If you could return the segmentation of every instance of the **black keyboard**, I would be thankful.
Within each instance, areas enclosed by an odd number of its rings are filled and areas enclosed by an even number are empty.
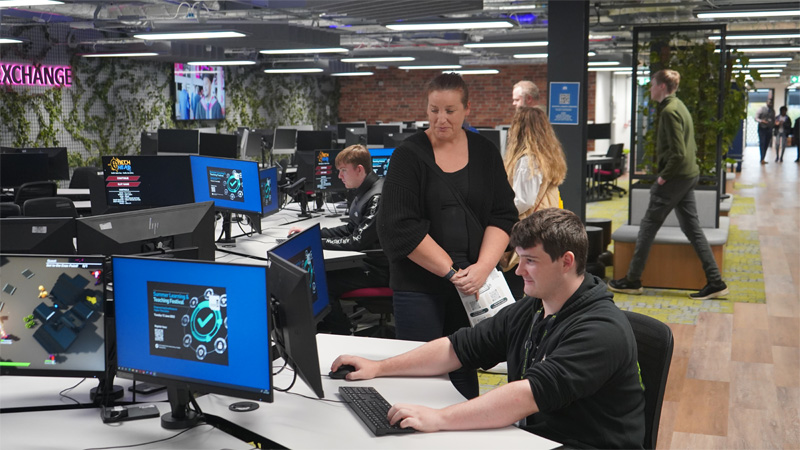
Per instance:
[[[391,406],[375,388],[369,387],[354,387],[340,386],[339,389],[340,394],[346,402],[373,433],[376,436],[381,436],[389,434],[401,434],[412,433],[416,431],[412,428],[400,428],[399,425],[390,425],[387,418],[388,411]]]
[[[286,241],[288,239],[286,238],[277,238],[276,241],[277,244],[280,244]]]

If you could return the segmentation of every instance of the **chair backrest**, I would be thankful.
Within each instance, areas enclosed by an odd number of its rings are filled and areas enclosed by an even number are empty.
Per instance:
[[[78,167],[74,169],[70,183],[68,188],[75,189],[89,189],[89,177],[92,175],[96,175],[100,169],[96,167]]]
[[[614,144],[610,145],[607,151],[606,156],[608,157],[617,158],[621,158],[623,153],[623,145],[625,144],[620,143],[618,144]]]
[[[17,216],[21,215],[21,211],[20,207],[16,203],[10,202],[0,202],[0,218],[11,217]]]
[[[30,199],[44,197],[55,197],[57,194],[57,184],[53,181],[36,181],[22,184],[16,191],[14,202],[19,206],[23,206],[25,202]]]
[[[23,215],[34,217],[70,217],[77,218],[78,214],[73,202],[69,198],[61,197],[44,197],[27,200],[23,206]]]
[[[624,311],[631,325],[636,339],[641,378],[645,388],[645,422],[646,428],[644,449],[655,449],[665,388],[668,376],[674,344],[673,335],[669,327],[658,320],[645,315],[630,311]]]

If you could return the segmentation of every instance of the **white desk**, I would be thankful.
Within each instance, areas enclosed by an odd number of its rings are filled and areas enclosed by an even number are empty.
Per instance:
[[[78,378],[65,378],[2,376],[0,380],[0,405],[3,409],[33,407],[72,407],[75,402],[59,395],[61,391],[77,384],[82,379]],[[85,405],[91,404],[90,389],[98,387],[98,379],[88,378],[72,390],[64,394]],[[136,394],[136,402],[167,401],[166,390],[150,395]],[[118,401],[127,402],[133,401],[132,393],[127,389],[133,384],[131,380],[116,378],[114,384],[123,387],[125,396]]]
[[[289,448],[396,449],[423,448],[482,449],[505,448],[548,449],[557,448],[559,444],[511,426],[502,429],[428,433],[375,437],[347,405],[309,399],[276,391],[274,403],[261,405],[257,410],[243,413],[230,411],[227,407],[238,399],[219,395],[207,395],[197,400],[204,411],[226,419]],[[377,359],[381,359],[407,351],[421,344],[417,342],[321,334],[317,338],[325,399],[341,400],[338,394],[338,385],[373,386],[391,403],[413,403],[438,408],[464,401],[447,377],[403,378],[384,378],[355,382],[330,379],[327,375],[331,363],[339,354],[346,353]],[[312,391],[299,379],[291,391],[314,397]],[[275,386],[287,387],[291,375],[281,374],[275,378]]]
[[[88,200],[90,195],[90,190],[87,188],[57,188],[57,196],[61,197],[65,197],[69,198],[73,200]]]

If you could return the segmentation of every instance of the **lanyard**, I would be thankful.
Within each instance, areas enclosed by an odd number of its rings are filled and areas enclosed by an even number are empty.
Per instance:
[[[534,315],[532,320],[527,339],[524,344],[525,353],[523,359],[521,375],[520,379],[524,378],[524,374],[529,366],[529,354],[532,347],[533,347],[534,353],[530,355],[532,360],[535,356],[535,352],[538,348],[541,341],[544,340],[555,321],[556,314],[553,314],[547,318],[547,323],[540,339],[535,339],[534,335],[533,335],[535,327],[540,318],[543,313],[543,307],[537,310]],[[530,365],[532,365],[534,361],[530,361]]]

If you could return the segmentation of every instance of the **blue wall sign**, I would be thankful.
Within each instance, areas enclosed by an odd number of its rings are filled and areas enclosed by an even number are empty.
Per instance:
[[[551,82],[549,89],[549,117],[551,124],[566,125],[579,125],[579,105],[580,83],[576,82]]]

